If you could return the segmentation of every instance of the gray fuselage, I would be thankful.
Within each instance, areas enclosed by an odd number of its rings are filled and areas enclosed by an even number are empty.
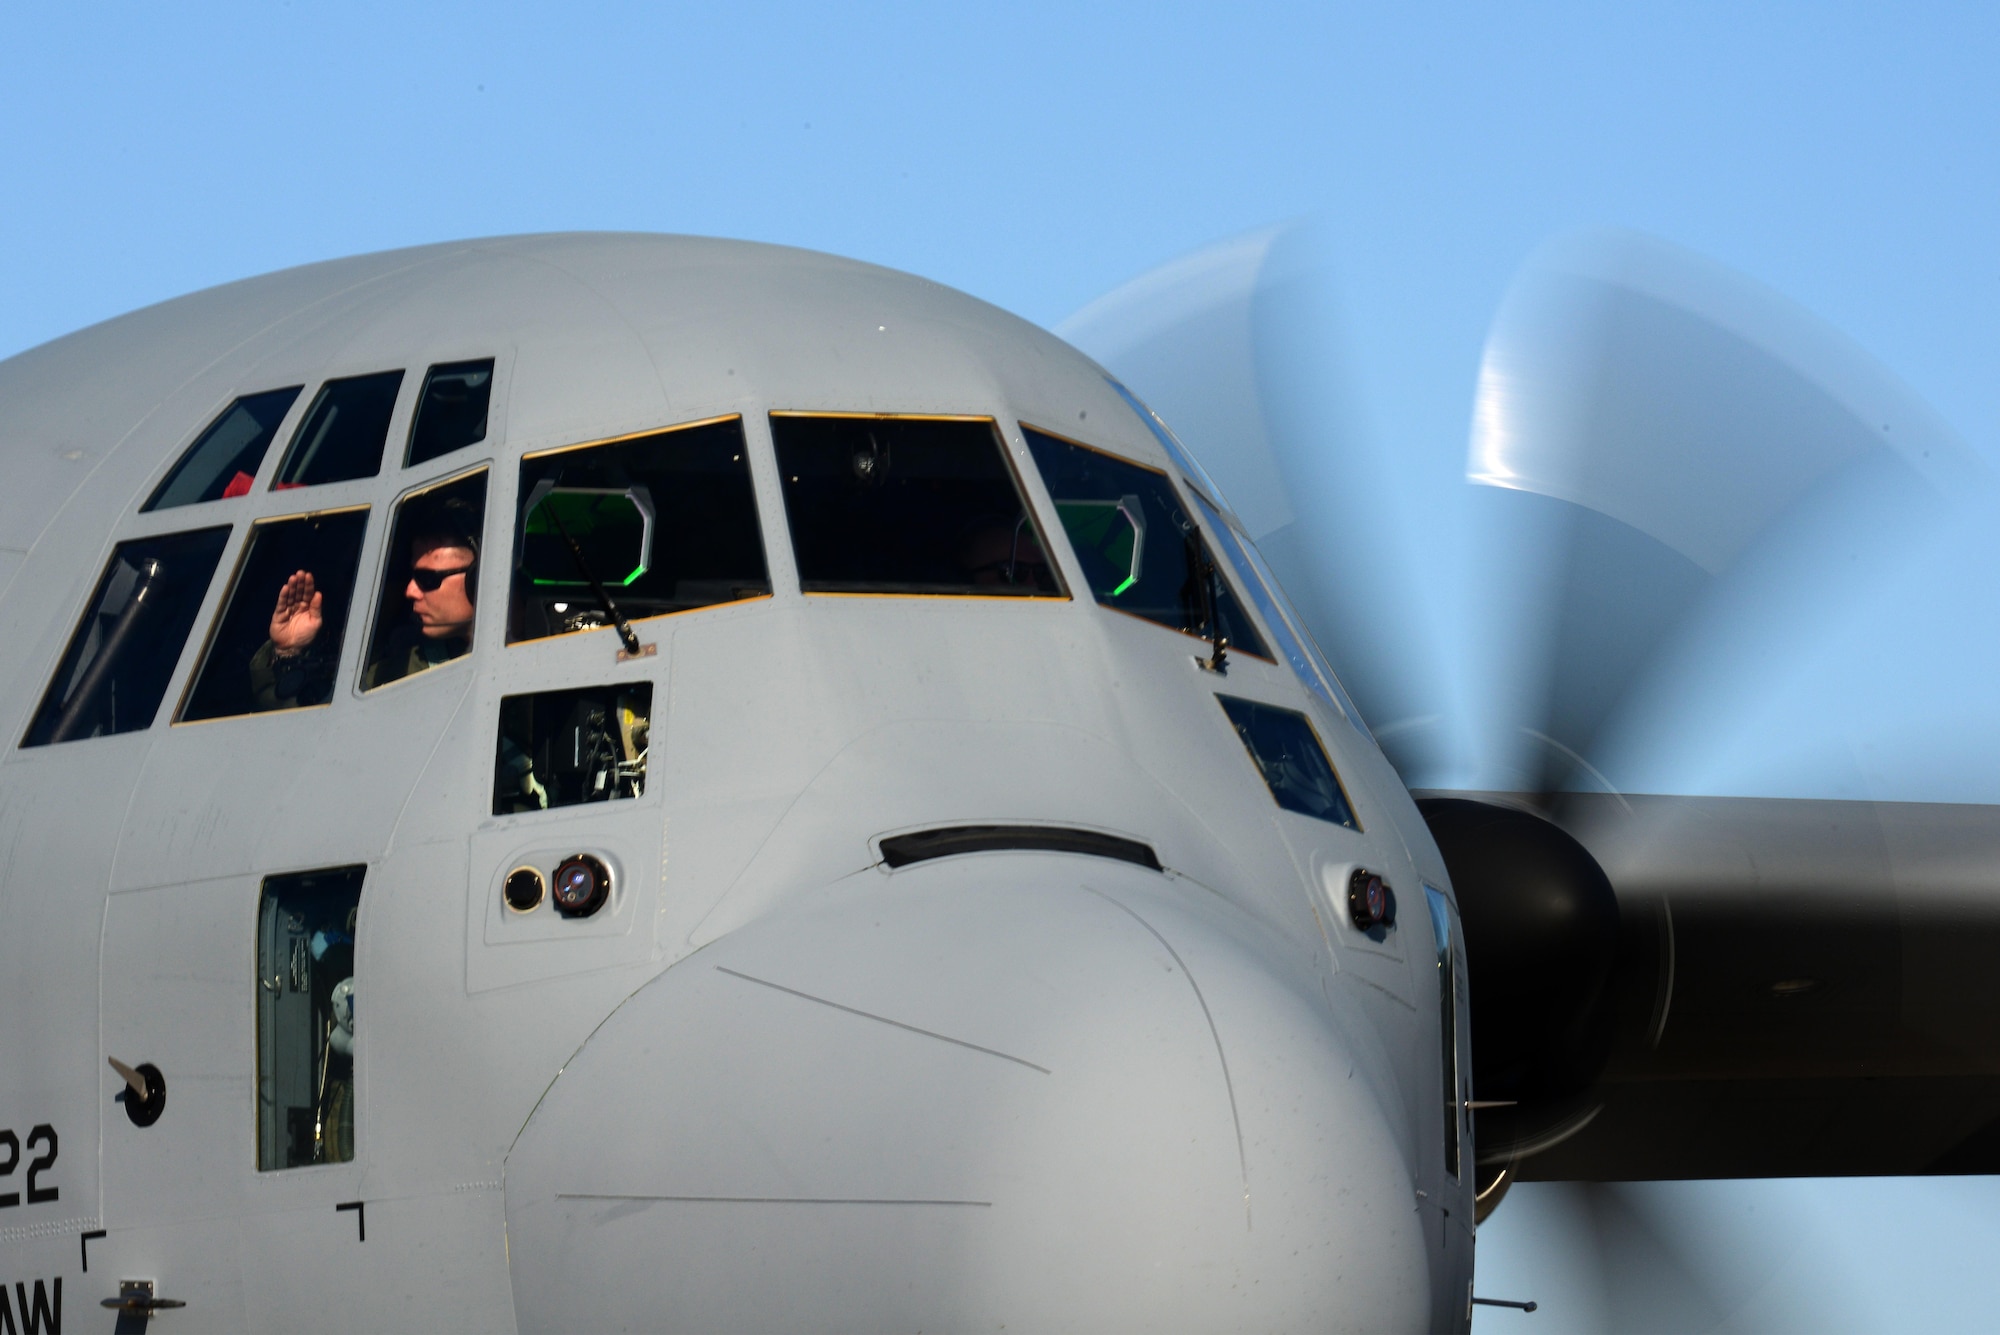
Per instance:
[[[0,362],[0,850],[0,1125],[24,1146],[0,1193],[0,1287],[56,1282],[75,1331],[129,1278],[188,1305],[158,1330],[1035,1329],[1465,1329],[1473,1222],[1462,957],[1441,967],[1432,922],[1452,922],[1443,864],[1407,792],[1275,601],[1161,437],[1096,365],[1038,328],[934,283],[818,254],[720,241],[613,234],[441,245],[316,265],[189,295]],[[810,590],[774,430],[787,419],[970,423],[996,441],[987,485],[1020,495],[1004,577],[1027,541],[1047,548],[1045,584],[1029,591]],[[763,582],[651,604],[642,595],[696,520],[662,483],[549,484],[652,561],[625,584],[641,654],[628,655],[584,579],[522,565],[546,518],[523,484],[551,453],[714,421],[738,433]],[[248,661],[278,588],[240,588],[293,515],[359,541],[340,632],[320,632],[322,692],[256,703]],[[388,682],[369,654],[406,606],[408,500],[474,478],[482,499],[471,640]],[[225,528],[149,721],[86,666],[117,651],[116,556],[175,535]],[[1112,554],[1208,549],[1243,634],[1216,673],[1212,638],[1119,609],[1080,549],[1085,532]],[[377,472],[274,489],[325,382],[401,370]],[[207,427],[244,395],[300,386],[247,480],[217,499],[141,509]],[[1199,532],[1119,530],[1118,499],[1064,499],[1043,465],[1060,446],[1159,477]],[[1250,705],[1323,746],[1351,820],[1281,806],[1284,777],[1237,724]],[[431,368],[491,363],[483,435],[406,466]],[[567,917],[552,898],[507,893],[586,853],[610,879],[601,905]],[[597,689],[610,721],[502,724],[523,699],[567,708]],[[1358,928],[1348,894],[1359,868],[1392,887],[1394,925]],[[164,1105],[142,1126],[108,1058],[155,1070]],[[521,631],[523,598],[578,620]],[[507,766],[541,767],[543,797]],[[585,737],[618,754],[593,771]]]

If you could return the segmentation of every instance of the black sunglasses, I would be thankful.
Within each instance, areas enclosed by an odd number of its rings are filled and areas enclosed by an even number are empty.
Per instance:
[[[418,568],[412,571],[411,579],[423,593],[436,592],[446,579],[467,573],[472,567],[466,566],[442,570]]]

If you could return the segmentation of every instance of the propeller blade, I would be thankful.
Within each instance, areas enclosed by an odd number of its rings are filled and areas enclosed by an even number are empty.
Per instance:
[[[1645,730],[1621,716],[1666,660],[1698,641],[1706,655],[1731,659],[1729,643],[1755,642],[1757,654],[1735,653],[1730,672],[1780,682],[1784,658],[1901,571],[1982,476],[1970,453],[1918,398],[1847,340],[1783,298],[1714,264],[1649,237],[1591,233],[1547,246],[1517,277],[1488,337],[1477,390],[1467,467],[1473,524],[1464,613],[1472,659],[1482,665],[1470,703],[1478,746],[1471,787],[1545,792],[1567,787],[1651,788],[1645,756],[1626,745],[1617,775],[1605,772],[1607,729]],[[1652,691],[1653,726],[1687,723],[1663,705],[1676,693]],[[1756,681],[1716,683],[1739,693]]]
[[[1518,1184],[1480,1231],[1478,1290],[1531,1298],[1539,1305],[1532,1319],[1499,1312],[1477,1314],[1474,1330],[1542,1332],[1824,1331],[1876,1328],[1879,1316],[1864,1278],[1829,1272],[1824,1260],[1840,1243],[1824,1217],[1828,1183],[1787,1181],[1618,1182],[1531,1182]]]

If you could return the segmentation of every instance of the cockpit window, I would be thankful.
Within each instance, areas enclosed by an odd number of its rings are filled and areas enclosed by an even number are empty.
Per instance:
[[[380,470],[388,429],[404,372],[398,370],[325,382],[291,441],[273,485],[274,489],[311,486],[376,476]]]
[[[228,526],[121,543],[115,549],[22,744],[35,746],[144,729],[152,723],[229,536]]]
[[[1062,590],[1008,461],[999,435],[990,419],[965,420],[772,414],[771,427],[803,592],[846,593],[999,596],[1061,596]]]
[[[405,462],[406,466],[422,463],[483,440],[486,436],[494,367],[493,359],[435,365],[428,370],[414,415]]]
[[[1126,403],[1138,417],[1182,474],[1193,490],[1219,505],[1227,504],[1213,479],[1160,416],[1115,378],[1107,377],[1109,385]]]
[[[1248,591],[1278,647],[1278,651],[1304,685],[1366,735],[1368,731],[1332,671],[1309,638],[1256,549],[1197,493],[1194,497],[1207,532],[1227,556],[1243,588]]]
[[[257,1089],[258,1167],[261,1172],[351,1160],[355,1156],[354,1047],[357,1028],[355,940],[365,867],[354,866],[265,878],[260,895],[257,946]]]
[[[528,812],[584,803],[641,797],[645,788],[653,686],[642,681],[617,685],[504,697],[500,710],[493,804],[493,815]]]
[[[368,512],[362,507],[264,521],[254,525],[225,607],[212,634],[200,672],[179,718],[184,722],[323,704],[330,698],[339,660]]]
[[[385,571],[361,684],[365,691],[446,663],[469,652],[474,627],[479,555],[482,548],[487,473],[482,470],[408,496],[400,505],[386,554]]]
[[[278,429],[302,387],[296,386],[240,397],[216,418],[188,449],[140,509],[151,511],[245,495],[252,489],[256,473]]]
[[[625,618],[638,619],[766,595],[771,591],[741,419],[734,417],[633,437],[527,456],[522,462],[515,525],[515,571],[509,643],[613,624],[597,589],[601,588]]]
[[[1280,808],[1356,830],[1360,828],[1333,767],[1309,721],[1297,712],[1234,697],[1217,695],[1221,705]]]
[[[1330,697],[1352,726],[1372,742],[1373,736],[1350,696],[1312,636],[1308,625],[1290,600],[1258,548],[1246,540],[1231,557],[1245,557],[1257,576],[1256,582],[1245,576],[1246,584],[1261,583],[1266,597],[1256,598],[1267,622],[1275,628],[1282,622],[1290,626],[1298,648],[1304,655],[1319,683],[1307,682],[1308,687],[1325,698]]]
[[[1183,506],[1165,474],[1025,426],[1022,431],[1098,602],[1191,635],[1210,636],[1203,570],[1214,563],[1210,541]],[[1242,608],[1227,579],[1216,576],[1214,610],[1231,648],[1268,658],[1263,639]]]

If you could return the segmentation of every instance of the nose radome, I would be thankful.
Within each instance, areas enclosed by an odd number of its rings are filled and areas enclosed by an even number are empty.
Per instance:
[[[515,1304],[522,1330],[1423,1329],[1430,1321],[1426,1259],[1409,1175],[1376,1094],[1328,1014],[1282,982],[1258,942],[1216,897],[1169,877],[1101,860],[1051,854],[978,854],[845,881],[686,958],[629,998],[563,1069],[507,1160],[506,1209]]]

